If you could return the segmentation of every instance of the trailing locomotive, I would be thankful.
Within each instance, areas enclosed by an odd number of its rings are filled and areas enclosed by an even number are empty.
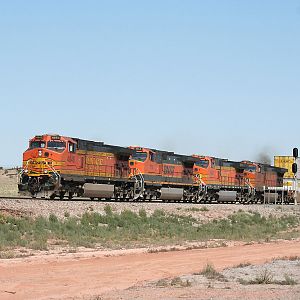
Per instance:
[[[205,156],[199,156],[193,155],[199,158],[198,162],[195,163],[194,172],[200,179],[204,190],[201,194],[201,200],[211,202],[215,201],[220,202],[260,203],[265,201],[264,197],[266,191],[272,195],[273,200],[282,201],[288,203],[293,201],[292,196],[286,191],[281,192],[281,194],[278,192],[283,185],[283,176],[286,169],[278,168],[272,166],[248,161],[236,162],[223,159]]]
[[[197,201],[199,194],[199,184],[194,180],[193,171],[193,167],[197,159],[191,156],[180,155],[170,152],[153,149],[138,147],[129,147],[134,151],[129,160],[130,172],[131,177],[133,178],[139,177],[142,182],[142,188],[139,196],[143,199],[153,199],[185,201]]]
[[[23,153],[23,166],[18,187],[20,193],[29,194],[34,197],[59,198],[88,197],[92,199],[139,200],[159,199],[163,201],[202,202],[238,202],[242,203],[257,202],[262,202],[265,190],[276,192],[276,200],[283,196],[283,202],[290,202],[292,197],[286,192],[277,194],[276,189],[282,187],[283,175],[286,170],[270,166],[247,161],[237,162],[212,157],[195,155],[189,156],[153,149],[134,146],[126,147],[107,145],[102,142],[96,142],[56,135],[44,135],[36,136],[29,141],[29,148]]]

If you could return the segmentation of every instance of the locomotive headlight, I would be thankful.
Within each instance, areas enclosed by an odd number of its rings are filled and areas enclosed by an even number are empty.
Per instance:
[[[38,152],[38,156],[42,156],[42,150],[39,150]]]
[[[48,170],[44,170],[45,175],[47,172],[48,174]]]

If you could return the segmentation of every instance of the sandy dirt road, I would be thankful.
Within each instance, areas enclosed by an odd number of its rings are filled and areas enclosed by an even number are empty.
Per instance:
[[[219,270],[247,261],[255,264],[259,264],[276,257],[296,255],[300,256],[300,241],[282,241],[264,244],[257,244],[220,248],[154,253],[136,253],[127,255],[106,257],[95,254],[95,257],[71,259],[62,257],[45,259],[8,260],[0,261],[0,299],[60,299],[76,297],[85,297],[98,295],[116,290],[121,290],[146,281],[192,273],[201,270],[207,262],[211,262]]]

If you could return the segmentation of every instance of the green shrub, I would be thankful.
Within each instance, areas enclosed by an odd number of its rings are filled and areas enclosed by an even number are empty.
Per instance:
[[[112,215],[113,213],[111,206],[107,204],[106,206],[105,204],[104,210],[107,216],[108,215]]]
[[[295,216],[286,216],[279,218],[272,216],[265,218],[256,213],[237,212],[225,219],[214,220],[204,225],[191,216],[182,216],[174,214],[167,214],[162,210],[155,210],[152,215],[147,215],[145,210],[141,210],[137,213],[127,210],[123,211],[119,214],[112,211],[108,204],[105,208],[105,215],[94,212],[86,212],[80,218],[70,216],[60,219],[52,213],[49,217],[25,218],[12,217],[0,215],[0,245],[1,249],[20,246],[46,249],[48,239],[67,241],[72,246],[86,246],[90,247],[98,243],[113,246],[136,244],[137,242],[141,245],[152,244],[163,244],[167,242],[194,241],[205,241],[209,239],[244,240],[257,240],[275,237],[281,232],[298,225],[300,219]]]

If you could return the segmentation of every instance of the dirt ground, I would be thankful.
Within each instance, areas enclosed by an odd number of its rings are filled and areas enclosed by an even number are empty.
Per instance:
[[[14,169],[10,169],[12,170],[0,170],[0,196],[17,196],[18,194],[17,184],[18,180],[17,171]]]
[[[162,288],[152,282],[165,278],[173,278],[198,272],[208,263],[212,263],[218,271],[246,262],[253,264],[262,264],[272,258],[286,256],[300,256],[300,240],[284,241],[261,244],[243,245],[232,246],[232,247],[151,253],[141,253],[131,250],[127,253],[104,254],[100,252],[94,252],[86,257],[73,254],[69,256],[47,256],[0,260],[0,299],[149,299],[153,299],[154,296],[163,299],[224,299],[228,298],[232,299],[243,298],[299,299],[300,295],[299,285],[285,287],[280,285],[263,288],[259,288],[255,285],[240,286],[238,289],[234,288],[237,284],[234,279],[223,283],[220,288],[217,282],[206,283],[193,281],[192,285],[188,287],[167,286]],[[285,271],[292,272],[291,268],[286,260]],[[293,267],[300,269],[299,264]],[[299,276],[299,270],[295,276]]]

